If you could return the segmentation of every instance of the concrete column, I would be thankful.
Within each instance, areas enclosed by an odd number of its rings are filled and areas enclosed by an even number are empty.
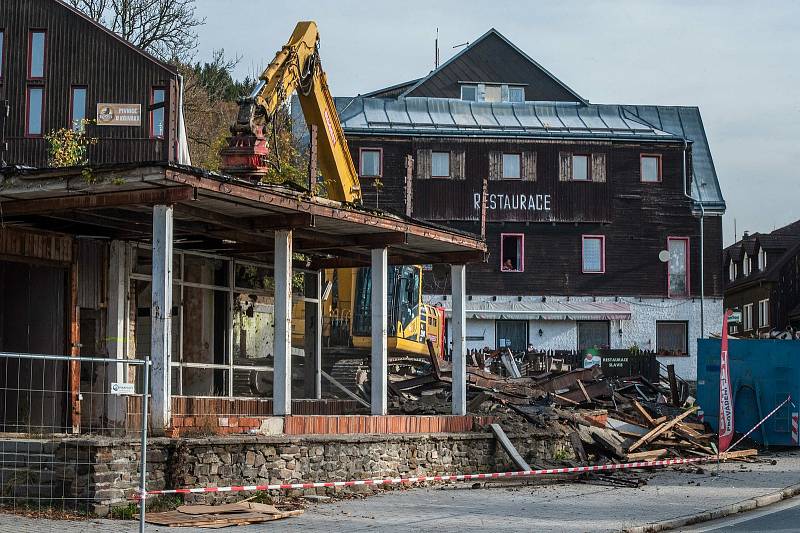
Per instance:
[[[291,366],[291,316],[292,294],[292,230],[277,230],[275,235],[274,275],[275,281],[275,327],[274,350],[273,405],[273,414],[279,416],[291,414],[292,371]]]
[[[150,405],[153,431],[161,432],[171,424],[171,332],[172,286],[173,216],[173,206],[155,205],[153,209],[151,308],[151,339],[152,377],[151,381],[152,399]]]
[[[466,296],[466,272],[465,265],[451,265],[452,310],[451,319],[452,351],[452,415],[465,415],[467,411],[466,378],[466,312],[465,308]]]
[[[126,359],[126,344],[127,330],[126,326],[127,310],[128,280],[126,245],[123,241],[114,240],[110,244],[108,276],[107,313],[107,330],[106,349],[109,359],[120,361]],[[126,412],[124,403],[120,401],[121,397],[113,395],[106,395],[106,411],[110,424],[115,427],[124,425]],[[109,363],[107,367],[107,386],[109,391],[112,383],[126,382],[125,365],[119,363]]]
[[[387,326],[388,320],[387,297],[388,267],[388,254],[386,248],[372,249],[371,256],[371,414],[376,415],[385,415],[387,411],[387,373],[388,369],[387,342]]]

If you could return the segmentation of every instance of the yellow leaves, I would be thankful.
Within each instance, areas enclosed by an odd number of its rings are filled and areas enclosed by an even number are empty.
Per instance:
[[[80,166],[88,164],[87,153],[88,146],[96,144],[99,139],[90,137],[86,133],[86,126],[91,122],[87,120],[82,120],[78,129],[63,128],[52,131],[44,136],[47,143],[49,165],[53,167],[59,167]]]

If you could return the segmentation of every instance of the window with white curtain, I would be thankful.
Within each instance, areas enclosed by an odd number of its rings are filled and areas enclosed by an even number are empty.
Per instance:
[[[689,243],[687,238],[671,237],[668,240],[668,248],[670,256],[669,262],[668,281],[668,295],[671,297],[689,296],[688,269],[688,261]]]
[[[763,271],[766,269],[767,263],[767,259],[765,249],[761,248],[758,253],[758,267],[759,271]]]
[[[584,273],[603,273],[605,270],[605,255],[604,250],[605,236],[582,236],[582,269]]]

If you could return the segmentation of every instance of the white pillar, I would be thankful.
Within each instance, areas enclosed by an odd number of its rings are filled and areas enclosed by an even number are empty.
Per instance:
[[[291,394],[292,384],[291,353],[291,315],[292,293],[292,230],[277,230],[275,235],[274,273],[275,283],[275,320],[273,396],[273,414],[279,416],[291,414]]]
[[[465,415],[467,411],[466,378],[466,314],[465,307],[466,295],[465,284],[466,272],[465,265],[451,265],[452,314],[451,319],[452,351],[452,415]]]
[[[127,245],[121,241],[115,240],[110,243],[108,278],[106,341],[106,350],[109,358],[119,362],[126,358],[126,330],[128,283],[128,276],[126,255]],[[115,427],[124,425],[126,412],[125,405],[120,399],[125,397],[106,395],[106,414],[111,425]],[[109,391],[112,383],[126,382],[125,365],[118,362],[108,364],[106,373]]]
[[[153,430],[160,433],[171,424],[171,322],[172,298],[173,207],[165,205],[155,205],[153,211],[151,306],[151,329],[152,387],[151,417]]]
[[[388,364],[387,349],[387,325],[388,321],[387,298],[388,266],[388,254],[386,248],[372,249],[371,256],[371,410],[372,415],[385,415],[387,411],[387,368]]]

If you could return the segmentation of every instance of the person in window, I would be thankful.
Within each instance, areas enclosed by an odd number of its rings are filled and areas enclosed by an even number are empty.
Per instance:
[[[509,258],[504,261],[504,262],[502,266],[502,270],[505,271],[512,271],[516,270],[515,266],[510,258]]]

